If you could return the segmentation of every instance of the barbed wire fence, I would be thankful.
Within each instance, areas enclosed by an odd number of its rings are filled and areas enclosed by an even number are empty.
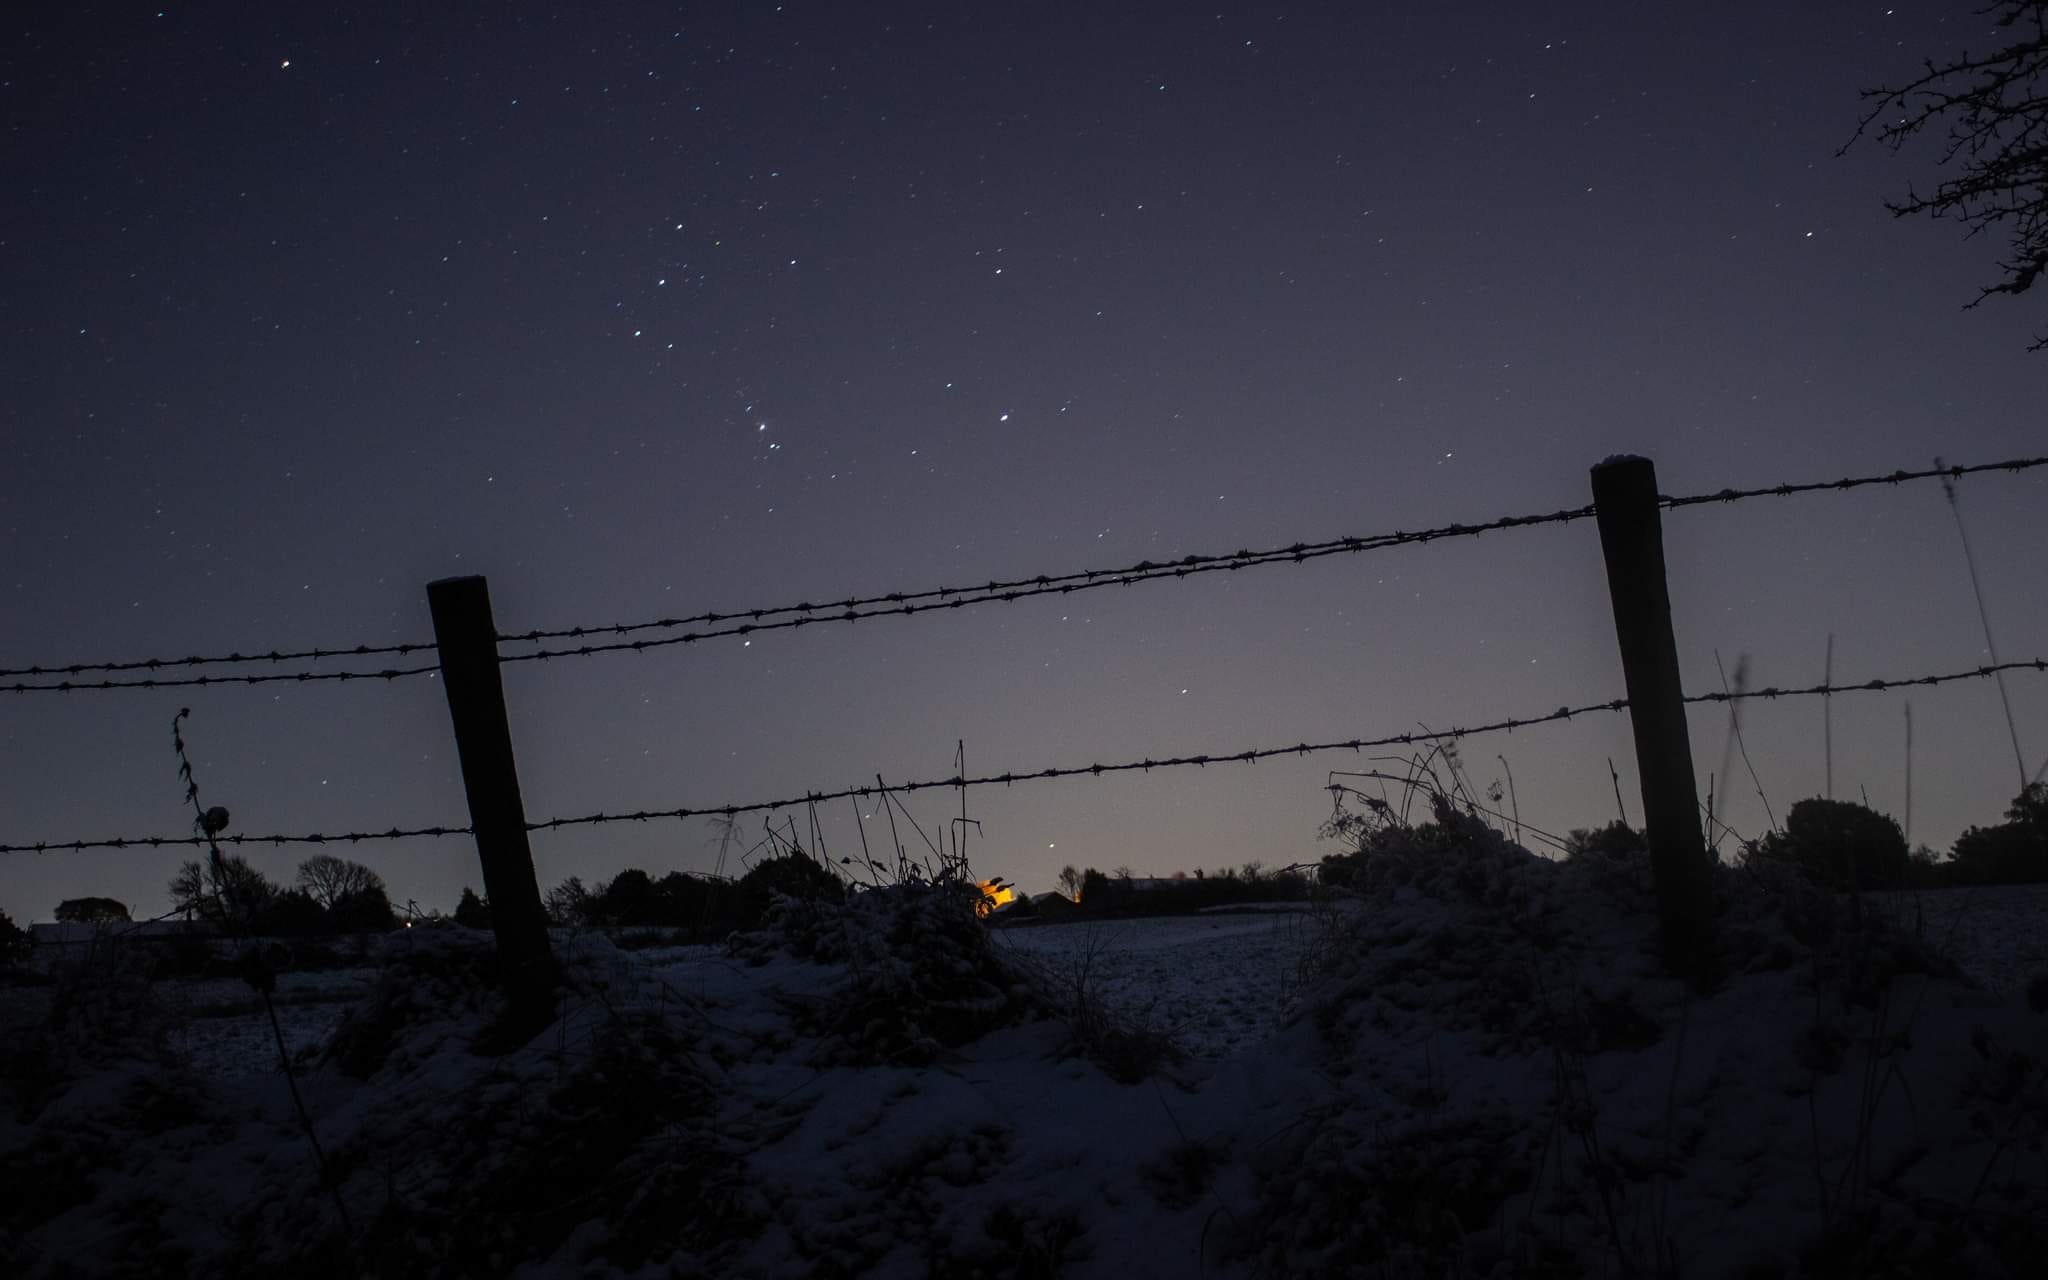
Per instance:
[[[481,577],[430,584],[437,634],[434,642],[316,647],[96,662],[75,662],[0,669],[0,692],[27,694],[289,683],[383,681],[444,673],[473,823],[326,833],[87,839],[0,844],[0,854],[198,846],[206,843],[320,845],[474,836],[485,859],[486,883],[516,866],[539,921],[527,834],[579,826],[734,816],[848,798],[996,785],[1258,761],[1276,757],[1444,742],[1562,721],[1598,712],[1632,711],[1653,852],[1660,821],[1669,835],[1699,836],[1684,705],[1923,687],[2048,668],[2048,659],[1998,662],[1961,671],[1842,684],[1680,694],[1663,567],[1661,511],[1937,479],[1946,487],[1962,476],[1988,472],[2019,473],[2048,465],[2048,456],[1672,496],[1657,492],[1653,465],[1641,458],[1613,458],[1593,469],[1596,502],[1587,506],[1407,530],[1012,579],[631,622],[501,633],[490,620],[488,592]],[[669,647],[722,637],[954,609],[1288,563],[1574,521],[1598,519],[1630,697],[1448,729],[1040,769],[849,787],[748,803],[597,813],[528,822],[520,808],[498,670],[508,664]],[[365,669],[213,672],[204,668],[408,657],[430,651],[439,661]],[[1658,892],[1668,937],[1675,921],[1663,883]],[[511,843],[511,859],[484,847]],[[510,940],[500,924],[500,950],[509,953]]]
[[[599,642],[502,654],[500,662],[518,662],[683,645],[716,638],[1010,602],[1034,597],[1314,560],[1516,529],[1577,522],[1596,515],[1591,505],[1548,512],[1501,516],[1489,520],[1220,553],[1193,554],[1162,562],[1143,560],[1130,565],[843,598],[647,620],[498,633],[499,641],[509,644],[612,637]],[[437,650],[433,641],[381,645],[357,645],[115,661],[54,663],[0,669],[0,692],[20,694],[327,681],[392,680],[439,671],[438,663],[353,670],[76,680],[70,677],[99,673],[156,672],[198,667],[401,656]],[[2048,465],[2048,455],[1884,473],[1658,498],[1660,508],[1670,509],[1956,478],[1978,473],[2019,473]],[[675,635],[626,642],[617,638],[652,631],[681,631]]]
[[[847,798],[868,799],[885,794],[1015,785],[1029,782],[1256,762],[1276,758],[1448,742],[1630,709],[1626,698],[1559,708],[1550,712],[1449,728],[1211,752],[966,775],[959,774],[890,784],[863,784],[748,802],[595,813],[527,822],[527,832],[544,832],[569,827],[734,816],[796,808]],[[326,833],[220,834],[213,836],[146,836],[0,844],[0,854],[201,847],[211,843],[254,846],[337,845],[473,836],[473,826],[442,825]],[[1687,704],[1719,704],[1885,691],[1991,678],[2002,672],[2048,672],[2048,658],[2010,661],[1938,674],[1792,687],[1768,687],[1687,695]]]

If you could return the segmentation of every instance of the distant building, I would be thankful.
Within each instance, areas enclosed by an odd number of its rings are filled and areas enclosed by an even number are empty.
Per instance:
[[[126,942],[161,943],[187,938],[209,938],[218,936],[218,930],[210,924],[196,921],[152,920],[139,922],[59,922],[31,923],[29,930],[39,951],[48,948],[55,952],[83,949],[100,942]]]

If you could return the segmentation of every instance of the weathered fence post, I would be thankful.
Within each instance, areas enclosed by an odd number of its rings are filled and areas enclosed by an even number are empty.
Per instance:
[[[427,588],[440,659],[440,677],[445,687],[506,990],[516,1004],[531,1010],[549,1001],[555,970],[528,840],[499,669],[497,638],[485,577],[471,576],[434,581]]]
[[[1592,487],[1630,709],[1662,941],[1667,965],[1674,973],[1697,980],[1710,977],[1713,906],[1711,866],[1703,837],[1668,595],[1654,464],[1647,458],[1620,455],[1591,469]]]

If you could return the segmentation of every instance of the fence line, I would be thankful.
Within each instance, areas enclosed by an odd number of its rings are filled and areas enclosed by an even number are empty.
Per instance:
[[[526,661],[656,647],[754,632],[923,612],[1205,573],[1287,563],[1544,524],[1567,523],[1593,516],[1590,506],[1554,512],[1502,517],[1484,522],[1301,543],[1255,551],[1192,555],[1164,563],[1145,560],[1130,566],[864,596],[817,604],[813,602],[640,621],[499,634],[508,644],[622,635],[692,626],[712,628],[654,640],[579,645],[504,656],[503,661]],[[0,668],[1,693],[25,693],[398,678],[434,672],[436,665],[361,671],[27,683],[19,679],[204,666],[401,655],[435,649],[432,641],[390,645],[329,648]],[[1886,485],[1996,471],[2015,473],[2048,465],[2048,457],[2028,457],[1981,463],[1679,496],[1659,496],[1659,506],[1669,508]]]
[[[576,826],[733,816],[850,798],[867,798],[885,794],[976,787],[1160,769],[1254,762],[1270,758],[1442,742],[1628,709],[1627,699],[1615,699],[1533,715],[1446,729],[1249,749],[1230,753],[1195,754],[972,776],[957,775],[890,785],[865,785],[742,804],[593,814],[525,823],[529,832]],[[1990,678],[2003,671],[2026,670],[2048,673],[2048,659],[2029,659],[1916,677],[1877,679],[1854,683],[1693,694],[1683,700],[1690,704],[1724,703],[1747,700],[1818,696],[1940,685],[1964,680]],[[219,835],[213,838],[223,844],[328,844],[473,835],[473,827],[436,826],[333,834]],[[142,837],[0,845],[0,854],[136,848],[195,847],[206,844],[206,836]]]

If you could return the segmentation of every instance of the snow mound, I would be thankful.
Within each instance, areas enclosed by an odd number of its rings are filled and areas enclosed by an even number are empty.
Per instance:
[[[1304,999],[1283,1039],[1335,1082],[1310,1124],[1257,1162],[1260,1210],[1235,1247],[1268,1274],[1795,1274],[2004,1274],[2047,1244],[2042,1149],[2048,1129],[2048,1018],[1974,988],[1946,961],[1864,905],[1781,874],[1724,867],[1716,876],[1719,985],[1704,994],[1666,977],[1659,963],[1646,857],[1617,849],[1559,864],[1533,856],[1477,821],[1439,805],[1435,824],[1391,834],[1368,865],[1363,897],[1322,956],[1326,979]]]
[[[760,965],[780,953],[845,970],[845,980],[823,996],[791,997],[801,1025],[819,1038],[818,1065],[929,1064],[943,1052],[1000,1028],[1051,1012],[1048,1002],[1019,969],[997,953],[973,909],[978,893],[971,886],[911,881],[855,891],[842,901],[780,897],[770,906],[763,929],[735,937],[733,952]]]
[[[1826,893],[1773,869],[1723,869],[1715,878],[1718,981],[1701,991],[1664,976],[1645,858],[1619,841],[1565,863],[1545,862],[1446,806],[1429,825],[1379,832],[1346,906],[1308,916],[1310,974],[1270,1039],[1209,1062],[1095,1044],[1071,992],[992,947],[966,896],[932,884],[856,892],[844,903],[785,901],[730,949],[685,948],[657,965],[592,936],[557,936],[558,995],[541,1029],[508,1015],[488,938],[456,929],[394,940],[378,979],[296,1081],[320,1144],[317,1160],[283,1076],[204,1079],[127,1049],[93,1061],[61,1092],[1,1113],[0,1273],[32,1280],[77,1274],[848,1277],[1690,1276],[2032,1276],[2048,1237],[2048,1014],[1973,985],[1875,904]],[[1280,963],[1268,923],[1190,925],[1246,965]]]

